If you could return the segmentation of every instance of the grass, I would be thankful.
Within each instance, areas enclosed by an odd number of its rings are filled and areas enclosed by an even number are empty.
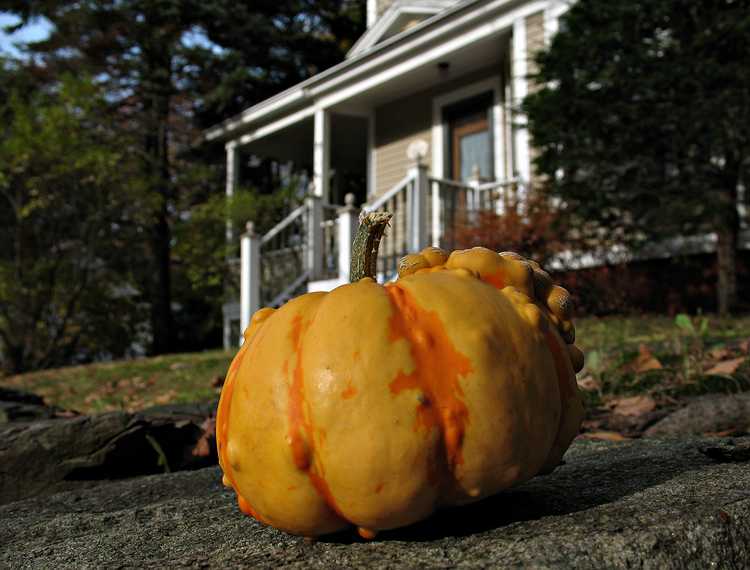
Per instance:
[[[224,377],[234,353],[219,351],[209,351],[199,353],[177,354],[126,361],[120,361],[54,369],[1,378],[0,384],[33,392],[44,397],[47,403],[85,413],[119,410],[133,411],[154,405],[170,403],[209,402],[218,398],[220,387],[211,386],[217,376]]]
[[[663,316],[649,316],[580,319],[577,323],[577,343],[586,353],[586,366],[579,376],[590,388],[585,391],[589,406],[598,406],[613,398],[625,396],[648,394],[658,401],[674,400],[686,396],[715,392],[727,393],[750,390],[750,355],[745,341],[750,340],[750,315],[723,319],[712,316],[689,317],[682,315],[676,318]],[[743,358],[743,362],[732,373],[708,373],[716,364]]]
[[[701,330],[701,318],[692,318],[692,329],[678,326],[673,318],[661,316],[591,318],[577,319],[577,343],[586,353],[587,365],[578,378],[588,380],[591,388],[584,391],[590,409],[604,404],[611,399],[630,395],[647,394],[662,400],[693,394],[750,390],[750,355],[745,354],[746,360],[734,373],[725,375],[708,375],[703,372],[716,361],[742,355],[735,349],[738,342],[750,338],[750,315],[729,319],[707,318]],[[223,377],[234,353],[219,351],[209,351],[55,369],[2,378],[0,384],[30,391],[43,396],[48,403],[85,413],[119,410],[132,411],[156,404],[188,402],[208,402],[217,399],[221,388],[211,384],[217,376]],[[636,365],[642,346],[659,362],[661,368],[639,371]]]

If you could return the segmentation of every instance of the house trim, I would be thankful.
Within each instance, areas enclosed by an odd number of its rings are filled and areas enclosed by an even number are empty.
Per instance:
[[[497,180],[505,177],[504,169],[501,120],[503,119],[502,106],[502,86],[500,77],[496,76],[482,80],[441,95],[434,98],[432,104],[432,173],[438,177],[446,177],[445,169],[447,149],[445,143],[445,136],[448,128],[443,118],[443,111],[445,107],[488,91],[492,91],[493,95],[491,112],[492,120],[493,159],[494,176]]]
[[[519,105],[528,92],[527,77],[528,72],[527,57],[526,17],[524,16],[516,19],[513,23],[512,50],[512,85],[513,107]],[[522,114],[517,112],[513,123],[521,123],[514,126],[514,156],[513,165],[515,169],[514,176],[518,175],[524,183],[529,181],[531,173],[531,167],[528,131],[523,123],[525,118]]]
[[[548,46],[552,38],[559,29],[559,20],[571,7],[570,3],[564,0],[553,0],[545,10],[544,20],[545,30],[545,40]]]
[[[366,51],[377,44],[380,39],[390,31],[392,27],[403,14],[434,16],[449,7],[451,3],[439,0],[417,3],[400,0],[396,0],[373,24],[369,19],[369,3],[368,7],[368,29],[353,45],[345,57],[351,58]]]
[[[368,127],[367,150],[367,200],[374,195],[377,187],[376,185],[377,167],[376,169],[377,159],[376,134],[376,113],[374,109],[368,113]]]
[[[231,139],[234,131],[248,127],[261,120],[267,120],[276,114],[291,110],[294,106],[305,105],[316,100],[316,106],[327,107],[362,92],[419,66],[444,56],[452,51],[493,35],[498,35],[511,26],[514,20],[544,9],[549,2],[542,0],[524,6],[520,0],[475,0],[470,2],[462,3],[376,45],[370,49],[247,109],[241,113],[205,131],[204,140]],[[308,107],[265,126],[246,137],[239,138],[240,144],[245,144],[311,115],[314,111]],[[447,42],[444,37],[473,26]],[[347,88],[333,91],[344,82],[356,82]],[[372,76],[373,68],[386,69]],[[424,54],[414,54],[421,49],[428,49]],[[398,59],[406,60],[395,64]]]

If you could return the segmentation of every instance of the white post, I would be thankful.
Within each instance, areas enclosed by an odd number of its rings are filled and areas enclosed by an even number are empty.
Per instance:
[[[441,211],[442,205],[440,195],[440,186],[438,181],[433,180],[431,189],[432,195],[432,246],[437,247],[441,246],[442,231],[441,218]]]
[[[513,105],[517,108],[526,96],[528,92],[527,78],[528,72],[528,60],[526,30],[526,19],[522,17],[516,20],[513,25],[512,52],[512,75]],[[525,116],[519,112],[513,113],[514,131],[515,169],[518,176],[525,185],[530,179],[531,169],[528,131],[525,124]]]
[[[234,140],[225,144],[226,154],[226,196],[228,201],[233,197],[237,190],[239,183],[239,151],[237,143]],[[231,243],[234,239],[234,227],[227,214],[225,233],[227,243]]]
[[[474,221],[476,217],[476,212],[482,209],[478,188],[482,181],[481,172],[478,165],[474,164],[470,175],[466,183],[469,188],[467,191],[467,208],[470,220]]]
[[[307,255],[306,266],[310,272],[309,279],[313,280],[319,277],[322,273],[324,252],[322,251],[324,243],[321,224],[322,220],[322,198],[317,195],[307,197],[306,200],[308,209],[307,216],[308,216]]]
[[[345,206],[337,210],[338,222],[338,262],[339,280],[345,283],[349,282],[353,241],[359,224],[359,209],[355,207],[355,195],[348,192],[345,196]]]
[[[314,146],[313,161],[314,183],[314,193],[328,203],[330,198],[329,191],[330,178],[329,174],[330,170],[330,114],[328,110],[324,109],[316,109],[314,116]]]
[[[261,238],[254,232],[254,223],[248,222],[246,226],[246,233],[241,236],[241,274],[240,297],[240,346],[244,341],[244,332],[249,325],[253,313],[260,308],[260,246]]]
[[[427,206],[428,178],[427,167],[421,161],[417,161],[414,165],[410,167],[409,173],[412,178],[411,207],[411,218],[409,226],[409,238],[408,236],[409,249],[413,252],[417,252],[427,246]]]

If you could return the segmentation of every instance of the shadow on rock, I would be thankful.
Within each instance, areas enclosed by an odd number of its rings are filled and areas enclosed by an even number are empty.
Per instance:
[[[385,531],[378,534],[377,541],[410,541],[419,542],[478,534],[521,522],[569,514],[612,503],[624,497],[641,492],[708,463],[709,460],[692,447],[686,445],[684,461],[676,462],[673,456],[664,457],[659,452],[660,442],[654,440],[647,446],[643,440],[640,445],[627,444],[603,446],[598,443],[585,443],[586,452],[577,454],[551,474],[537,477],[523,484],[473,504],[439,510],[428,519],[403,528]],[[320,541],[345,544],[365,541],[354,532],[348,530],[321,538]],[[605,461],[605,454],[612,455],[612,461]]]

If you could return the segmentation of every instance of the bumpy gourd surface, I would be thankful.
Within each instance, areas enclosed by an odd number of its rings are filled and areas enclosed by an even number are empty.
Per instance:
[[[403,259],[398,281],[382,286],[367,278],[327,293],[310,293],[296,298],[277,310],[263,308],[254,315],[243,345],[229,369],[217,415],[217,439],[225,483],[236,490],[241,511],[288,532],[310,536],[324,534],[354,523],[365,537],[376,531],[406,525],[427,517],[438,507],[475,501],[555,467],[578,430],[583,412],[574,373],[582,367],[583,356],[575,346],[568,293],[554,284],[538,265],[511,253],[499,254],[483,248],[454,252],[449,256],[434,247]]]

